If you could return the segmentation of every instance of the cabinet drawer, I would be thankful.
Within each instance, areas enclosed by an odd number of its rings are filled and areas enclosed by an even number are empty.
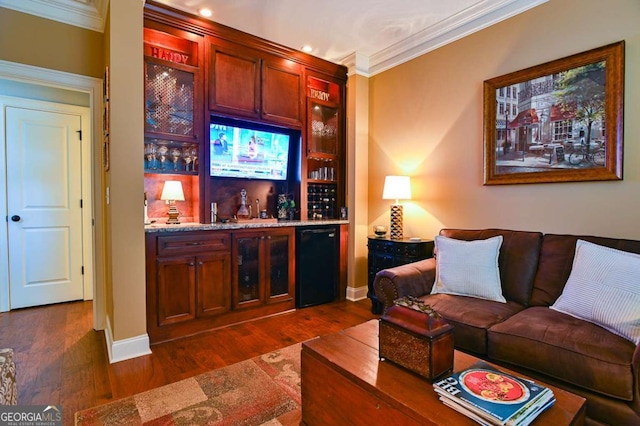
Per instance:
[[[395,245],[393,242],[386,240],[381,240],[369,239],[368,244],[369,251],[373,252],[382,253],[388,253],[392,254],[395,250]]]
[[[428,251],[430,245],[424,244],[403,244],[396,247],[394,253],[397,256],[401,256],[413,258],[421,258],[428,257],[431,255]]]
[[[157,254],[162,256],[180,254],[198,253],[214,251],[230,250],[230,235],[227,233],[219,233],[215,232],[208,235],[186,235],[164,236],[158,237]]]

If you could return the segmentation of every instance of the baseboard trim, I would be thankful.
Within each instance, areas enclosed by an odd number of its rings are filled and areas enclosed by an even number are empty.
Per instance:
[[[368,288],[367,286],[357,287],[350,287],[348,286],[346,290],[346,296],[347,300],[352,301],[357,301],[365,299],[367,296]]]
[[[106,321],[105,334],[105,338],[108,352],[109,360],[111,364],[141,356],[151,354],[149,337],[146,333],[142,335],[122,340],[114,341],[111,327],[111,323],[107,315]]]

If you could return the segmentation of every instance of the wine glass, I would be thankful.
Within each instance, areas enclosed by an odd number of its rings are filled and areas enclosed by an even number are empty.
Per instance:
[[[190,165],[193,159],[191,156],[191,147],[187,146],[183,148],[182,155],[183,158],[185,163],[185,171],[189,171],[190,167]]]
[[[181,150],[177,147],[172,147],[174,148],[171,148],[169,153],[170,153],[171,160],[173,164],[173,170],[176,171],[178,170],[178,161],[182,154]]]
[[[157,157],[160,161],[160,169],[163,170],[165,169],[165,163],[167,158],[167,154],[169,150],[169,148],[165,145],[160,145],[157,150]]]
[[[150,169],[156,169],[155,162],[157,150],[157,147],[155,143],[151,142],[145,144],[145,155],[147,162],[147,168]]]
[[[193,145],[192,144],[190,153],[192,158],[193,164],[193,170],[196,170],[197,165],[198,153],[198,147],[197,145]]]

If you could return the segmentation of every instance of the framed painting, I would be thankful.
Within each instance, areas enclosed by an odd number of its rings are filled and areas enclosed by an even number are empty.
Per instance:
[[[622,180],[624,69],[624,40],[612,44],[484,81],[484,185],[583,181]]]

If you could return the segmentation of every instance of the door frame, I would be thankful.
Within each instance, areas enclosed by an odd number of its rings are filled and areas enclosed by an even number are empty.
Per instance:
[[[88,138],[88,143],[84,145],[82,162],[83,172],[82,180],[84,205],[83,214],[84,295],[85,300],[93,299],[93,328],[97,330],[104,329],[106,315],[104,274],[96,274],[96,267],[104,272],[104,267],[97,262],[105,263],[95,253],[104,251],[95,243],[101,240],[102,219],[101,206],[93,196],[100,193],[102,177],[95,165],[102,162],[94,159],[94,152],[99,152],[95,147],[102,133],[102,94],[103,84],[101,79],[0,60],[0,78],[24,83],[85,93],[89,95],[89,122],[82,129],[88,129],[82,138]],[[6,244],[0,244],[0,312],[8,311],[10,307],[8,289],[8,248]],[[6,193],[6,176],[0,173],[0,214],[7,216]],[[5,152],[6,153],[3,118],[0,122],[0,164],[6,164]],[[2,108],[13,103],[25,99],[3,96]],[[0,226],[0,241],[8,241],[7,226]]]

